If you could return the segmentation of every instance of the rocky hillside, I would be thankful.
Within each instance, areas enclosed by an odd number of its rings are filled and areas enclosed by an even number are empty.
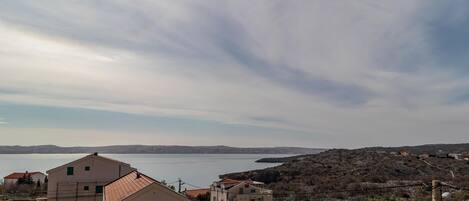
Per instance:
[[[392,151],[397,152],[401,150],[405,150],[410,152],[414,154],[433,153],[441,152],[446,153],[469,153],[469,143],[463,143],[461,144],[429,144],[417,146],[413,146],[391,147],[375,147],[365,148],[365,150],[372,150],[376,151],[378,150],[390,152]]]
[[[223,178],[242,179],[250,179],[265,182],[269,188],[273,189],[277,197],[284,197],[291,194],[296,194],[295,200],[307,200],[311,198],[339,200],[365,200],[374,198],[395,199],[408,199],[427,200],[431,194],[425,186],[433,179],[439,179],[457,185],[469,187],[469,161],[446,158],[436,158],[420,159],[416,156],[404,156],[396,155],[386,152],[367,149],[349,150],[335,149],[312,155],[306,156],[286,162],[282,165],[268,169],[222,175]],[[401,186],[408,185],[416,185],[415,187],[391,188],[386,187]],[[378,192],[365,189],[381,189],[385,189]],[[453,196],[466,196],[463,192]]]

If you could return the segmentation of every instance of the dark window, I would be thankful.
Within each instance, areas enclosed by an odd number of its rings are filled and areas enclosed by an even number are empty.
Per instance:
[[[90,166],[85,166],[85,171],[90,171]]]
[[[84,186],[84,190],[87,191],[89,190],[89,186]]]
[[[96,192],[97,193],[102,193],[103,191],[103,186],[96,186],[96,190],[95,188]]]
[[[72,167],[67,167],[67,175],[73,175],[74,173],[74,168]]]
[[[251,189],[251,193],[255,193],[257,191],[255,189]]]
[[[244,188],[240,187],[242,188],[239,188],[239,194],[243,194],[244,192]]]

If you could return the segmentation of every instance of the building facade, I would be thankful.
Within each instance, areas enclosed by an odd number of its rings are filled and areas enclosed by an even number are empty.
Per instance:
[[[47,171],[48,175],[48,184],[47,197],[49,201],[102,201],[103,197],[104,185],[121,177],[134,170],[129,164],[100,156],[96,153],[95,153],[69,163]]]
[[[273,191],[268,189],[263,188],[264,184],[260,182],[250,181],[251,180],[243,181],[228,179],[223,179],[223,180],[215,182],[211,185],[210,192],[210,200],[213,201],[272,201],[273,197]]]

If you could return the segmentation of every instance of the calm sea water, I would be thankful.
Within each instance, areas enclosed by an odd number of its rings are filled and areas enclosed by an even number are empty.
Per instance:
[[[164,180],[168,183],[174,183],[179,177],[189,185],[184,186],[189,189],[195,187],[208,187],[214,180],[218,179],[218,175],[227,173],[259,169],[275,166],[280,164],[255,163],[255,160],[267,157],[283,157],[292,155],[272,155],[266,154],[262,155],[256,154],[101,154],[104,156],[128,163],[145,174],[159,180]],[[85,156],[87,154],[0,154],[0,179],[12,172],[25,171],[45,171],[67,163]]]

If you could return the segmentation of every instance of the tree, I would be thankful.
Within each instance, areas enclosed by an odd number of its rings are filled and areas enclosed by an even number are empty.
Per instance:
[[[197,195],[196,199],[199,201],[210,201],[210,193],[205,193],[207,194],[201,194]]]
[[[26,172],[23,176],[24,177],[22,177],[17,180],[17,184],[19,185],[24,184],[30,184],[28,185],[34,184],[34,182],[31,177],[31,175]]]

